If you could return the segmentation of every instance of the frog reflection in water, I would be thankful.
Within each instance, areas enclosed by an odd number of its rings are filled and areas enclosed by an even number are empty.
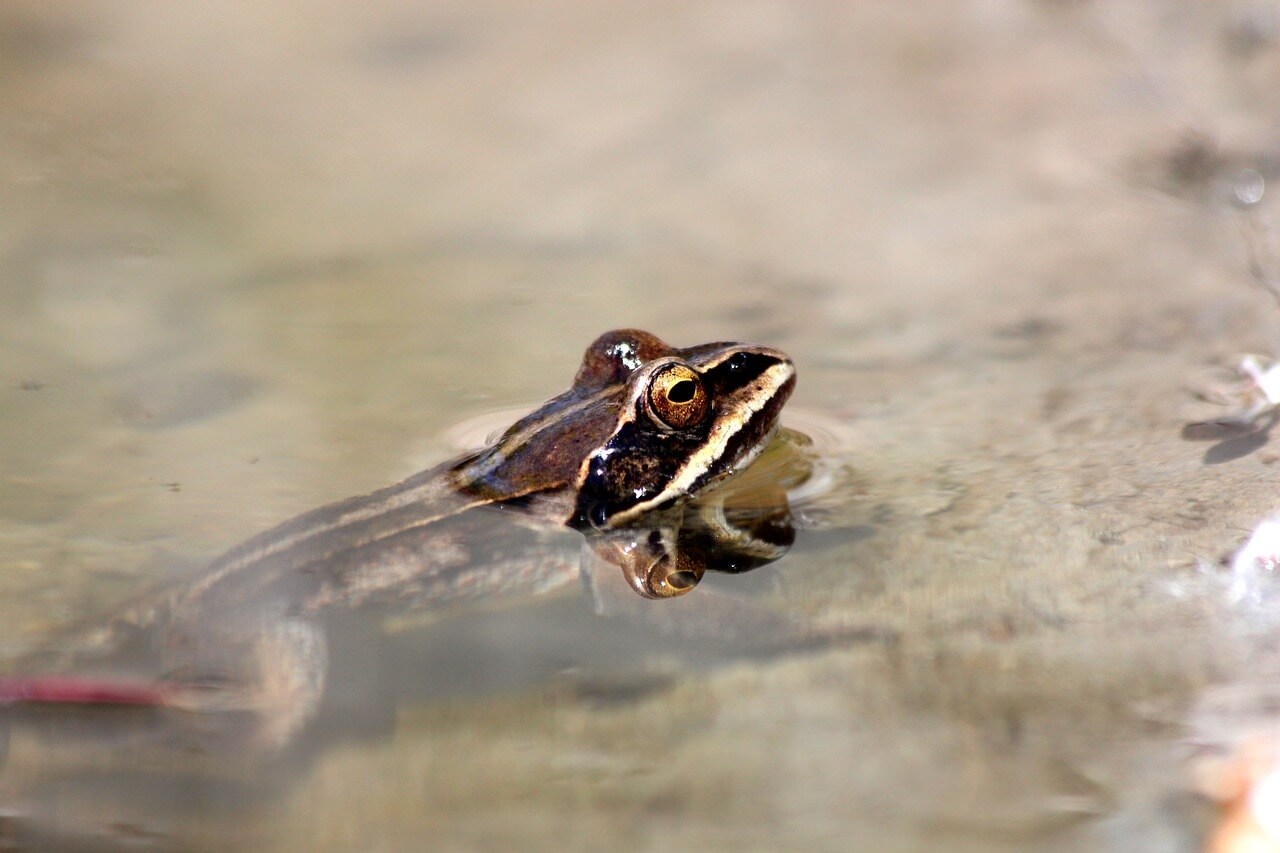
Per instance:
[[[605,563],[645,599],[669,598],[691,592],[707,570],[744,571],[775,560],[787,550],[794,536],[781,487],[767,506],[728,507],[714,487],[755,460],[775,433],[780,411],[793,390],[796,375],[791,360],[776,349],[736,343],[714,343],[677,350],[644,331],[618,330],[601,335],[587,350],[571,388],[513,425],[492,445],[382,490],[314,510],[250,539],[217,559],[195,583],[136,604],[97,638],[104,657],[121,647],[143,645],[157,662],[151,687],[160,702],[201,711],[247,711],[257,718],[259,746],[282,747],[314,715],[324,691],[329,664],[323,616],[334,611],[370,608],[398,613],[432,609],[454,602],[542,592],[574,578],[573,562],[547,546],[548,532],[567,527],[581,531],[597,564]],[[76,681],[22,677],[5,681],[8,693],[76,701]]]

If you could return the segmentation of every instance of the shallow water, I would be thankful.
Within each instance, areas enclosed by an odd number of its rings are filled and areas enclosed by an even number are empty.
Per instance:
[[[1271,448],[1186,443],[1181,426],[1217,411],[1191,394],[1198,376],[1242,352],[1280,353],[1280,310],[1248,273],[1250,233],[1263,275],[1273,272],[1279,54],[1273,4],[987,2],[902,4],[692,3],[678,6],[462,3],[207,5],[8,3],[0,15],[0,658],[13,660],[155,585],[189,576],[224,548],[299,511],[389,483],[452,455],[480,423],[563,390],[586,343],[606,328],[638,325],[680,346],[713,339],[757,340],[790,352],[800,369],[791,427],[837,438],[846,455],[790,555],[754,576],[715,579],[728,591],[821,630],[869,629],[863,640],[782,656],[676,649],[596,616],[579,590],[393,629],[380,643],[351,645],[352,673],[375,661],[396,688],[269,767],[184,753],[138,758],[127,746],[147,715],[29,713],[12,729],[0,800],[18,841],[296,848],[598,847],[968,849],[1195,849],[1213,816],[1187,769],[1205,740],[1226,748],[1266,713],[1221,709],[1219,688],[1266,696],[1274,675],[1269,591],[1242,597],[1220,563],[1276,505]]]

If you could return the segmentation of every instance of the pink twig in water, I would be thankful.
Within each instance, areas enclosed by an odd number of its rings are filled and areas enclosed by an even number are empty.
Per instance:
[[[132,682],[116,680],[67,677],[0,677],[0,704],[115,705],[160,707],[168,704],[169,690],[163,685],[153,682]]]

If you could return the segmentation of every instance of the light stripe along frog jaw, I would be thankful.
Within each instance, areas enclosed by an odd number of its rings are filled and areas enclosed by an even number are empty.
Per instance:
[[[654,359],[635,370],[629,380],[624,406],[613,434],[581,463],[573,526],[583,529],[610,530],[638,524],[646,514],[670,508],[704,491],[749,464],[759,455],[777,428],[779,414],[795,386],[795,369],[791,360],[779,350],[746,344],[722,343],[675,351],[677,355]]]

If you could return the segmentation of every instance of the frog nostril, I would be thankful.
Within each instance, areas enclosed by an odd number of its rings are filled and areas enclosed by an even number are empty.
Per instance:
[[[605,528],[608,524],[610,518],[609,507],[604,503],[595,503],[588,510],[588,519],[594,528],[600,529]]]

